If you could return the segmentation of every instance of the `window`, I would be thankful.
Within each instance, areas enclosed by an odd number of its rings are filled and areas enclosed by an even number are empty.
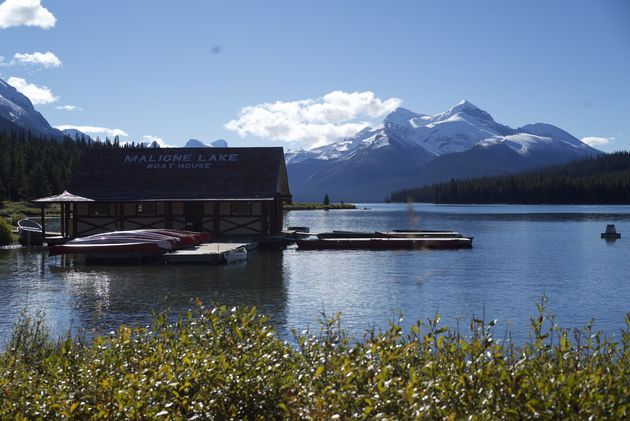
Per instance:
[[[137,203],[136,207],[136,211],[137,215],[141,216],[145,216],[156,215],[157,211],[157,206],[156,202],[140,202],[142,203]]]
[[[251,215],[252,205],[251,207],[251,202],[247,201],[244,201],[240,202],[231,202],[231,215]]]
[[[88,206],[88,215],[91,216],[109,216],[109,204],[107,203],[89,203]]]

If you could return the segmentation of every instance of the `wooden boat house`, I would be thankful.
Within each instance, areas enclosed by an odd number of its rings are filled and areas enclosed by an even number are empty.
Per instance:
[[[148,228],[168,228],[210,232],[218,236],[265,236],[281,234],[283,203],[291,199],[282,147],[265,148],[138,148],[92,149],[85,151],[76,169],[68,189],[63,194],[34,200],[41,205],[42,221],[45,229],[45,205],[58,202],[62,208],[61,232],[63,237],[78,237],[109,231]]]

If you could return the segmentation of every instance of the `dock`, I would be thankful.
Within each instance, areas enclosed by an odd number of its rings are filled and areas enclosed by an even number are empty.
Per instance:
[[[186,263],[220,264],[225,263],[224,253],[234,251],[241,247],[245,247],[249,251],[257,248],[257,242],[241,243],[205,243],[190,248],[178,250],[173,252],[163,254],[165,262],[175,264]]]

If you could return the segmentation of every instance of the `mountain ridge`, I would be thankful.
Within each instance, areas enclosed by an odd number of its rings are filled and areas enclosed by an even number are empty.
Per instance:
[[[0,78],[0,118],[21,128],[32,131],[36,134],[48,137],[63,138],[64,134],[60,131],[52,127],[48,122],[34,107],[32,103],[28,98],[6,82]],[[8,126],[6,123],[2,126]]]
[[[558,127],[544,123],[529,124],[515,129],[495,121],[491,114],[465,100],[444,112],[433,115],[422,114],[400,107],[385,117],[382,124],[373,128],[365,128],[352,137],[310,150],[287,151],[286,160],[292,192],[296,200],[317,200],[327,193],[336,200],[353,201],[382,200],[389,192],[385,189],[396,184],[398,189],[442,181],[447,179],[506,174],[597,155],[601,153]],[[383,166],[391,166],[390,171],[382,170]]]

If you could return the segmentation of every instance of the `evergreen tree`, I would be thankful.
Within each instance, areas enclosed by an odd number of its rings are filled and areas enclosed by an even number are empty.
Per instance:
[[[323,200],[323,205],[328,206],[330,205],[330,200],[328,194],[326,193]]]

